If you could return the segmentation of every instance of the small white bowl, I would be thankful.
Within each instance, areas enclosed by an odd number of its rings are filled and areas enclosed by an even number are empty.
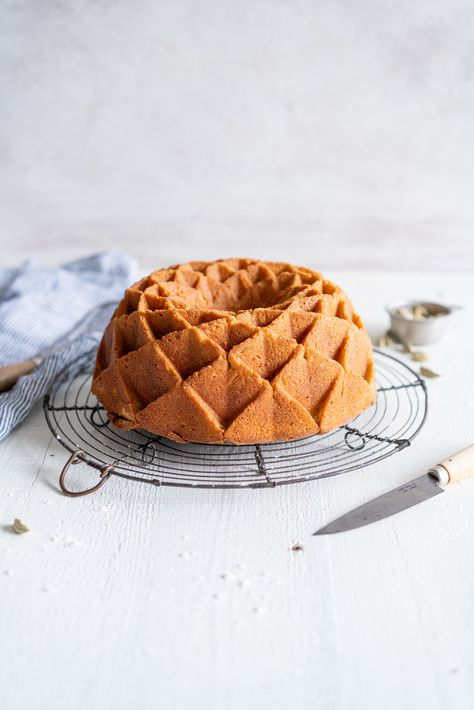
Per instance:
[[[404,343],[412,345],[425,345],[432,344],[438,341],[444,332],[449,319],[453,312],[459,309],[459,306],[448,306],[438,303],[422,300],[410,300],[398,299],[389,302],[386,306],[386,309],[389,314],[391,323],[390,333],[397,339]],[[430,315],[429,317],[421,319],[410,319],[400,315],[398,311],[403,308],[412,308],[417,305],[421,305],[426,308]]]

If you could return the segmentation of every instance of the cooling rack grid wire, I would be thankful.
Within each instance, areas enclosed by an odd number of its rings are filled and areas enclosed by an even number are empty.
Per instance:
[[[54,436],[72,454],[61,474],[61,486],[66,493],[73,494],[63,483],[70,464],[83,462],[100,471],[99,484],[76,494],[84,494],[98,489],[111,475],[156,485],[221,488],[226,487],[268,487],[338,475],[366,467],[408,447],[425,423],[428,409],[428,398],[425,384],[418,374],[402,361],[377,349],[374,354],[377,380],[377,402],[349,423],[325,435],[306,438],[291,442],[237,446],[231,445],[181,444],[143,431],[121,431],[109,422],[105,411],[90,390],[93,351],[70,365],[59,376],[43,403],[46,420]]]

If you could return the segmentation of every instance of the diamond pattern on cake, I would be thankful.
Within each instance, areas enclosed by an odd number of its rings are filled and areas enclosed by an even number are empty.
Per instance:
[[[184,379],[188,377],[195,372],[209,364],[220,356],[221,351],[219,347],[199,329],[195,327],[191,327],[163,336],[159,342],[159,346],[165,354],[171,361]]]
[[[267,383],[260,393],[239,415],[232,423],[227,430],[227,438],[235,443],[258,443],[267,439],[276,440],[299,438],[317,433],[318,429],[313,419],[306,409],[281,390],[275,390]]]
[[[374,402],[374,395],[373,386],[366,381],[361,377],[351,372],[347,372],[341,371],[324,401],[324,405],[316,416],[320,429],[321,433],[325,433],[350,420]]]
[[[182,379],[180,375],[169,359],[165,355],[156,342],[149,342],[137,351],[129,353],[118,361],[121,374],[124,382],[128,388],[138,396],[143,403],[147,405],[164,394]]]
[[[221,318],[205,323],[201,326],[201,330],[210,338],[215,342],[223,349],[228,352],[236,345],[250,338],[258,329],[254,326],[237,320],[231,316]]]
[[[295,341],[291,339],[276,336],[268,329],[261,329],[257,333],[238,345],[234,346],[229,354],[229,361],[236,366],[243,364],[247,366],[250,370],[266,380],[271,380],[286,363],[289,360],[297,345]]]
[[[275,385],[277,385],[299,402],[315,417],[324,399],[343,370],[340,364],[326,355],[316,351],[311,352],[305,351],[304,347],[300,345],[294,357],[288,362],[275,379]]]
[[[238,415],[258,394],[264,386],[261,378],[245,369],[233,366],[226,357],[222,357],[192,375],[187,381],[187,385],[193,389],[209,406],[215,413],[220,423],[225,426],[229,425]]]
[[[143,316],[152,335],[152,339],[158,340],[167,334],[182,330],[190,326],[189,325],[188,321],[180,315],[179,311],[172,309],[174,310],[165,310],[147,311]]]
[[[131,428],[135,425],[136,419],[136,415],[143,407],[143,402],[140,401],[135,392],[128,386],[123,378],[119,361],[114,361],[109,367],[94,378],[94,392],[97,397],[102,403],[108,412],[109,418],[119,426],[126,429]]]
[[[375,380],[371,344],[361,320],[344,292],[317,272],[287,264],[246,259],[229,259],[211,263],[193,262],[155,271],[128,288],[104,334],[98,350],[92,389],[106,409],[112,422],[120,428],[140,428],[179,441],[251,443],[292,439],[328,431],[347,422],[371,404],[375,397]]]
[[[348,329],[348,333],[341,350],[338,354],[337,359],[346,371],[351,371],[365,378],[367,370],[367,365],[370,359],[372,348],[370,339],[366,333],[353,327]]]
[[[269,324],[268,330],[275,335],[294,340],[299,344],[315,323],[316,317],[314,314],[303,311],[294,312],[288,308]]]
[[[223,430],[212,410],[203,402],[193,390],[184,383],[175,387],[143,409],[137,416],[139,427],[148,431],[153,431],[156,426],[156,421],[160,421],[160,427],[167,432],[167,436],[178,441],[199,441],[205,443],[217,443],[223,441]]]
[[[315,316],[314,323],[304,339],[304,346],[309,351],[315,351],[328,356],[329,358],[336,359],[341,348],[348,335],[349,329],[349,323],[336,317],[326,317],[319,314]]]

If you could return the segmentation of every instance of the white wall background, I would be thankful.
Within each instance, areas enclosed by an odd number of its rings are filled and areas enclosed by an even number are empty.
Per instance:
[[[3,262],[13,263],[41,247],[45,260],[57,261],[100,248],[123,247],[156,265],[186,258],[211,258],[229,254],[291,259],[325,268],[356,266],[399,268],[474,268],[474,3],[469,0],[295,0],[48,0],[0,0],[0,236]]]

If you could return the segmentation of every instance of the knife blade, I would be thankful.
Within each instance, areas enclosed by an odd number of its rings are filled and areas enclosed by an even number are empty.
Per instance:
[[[425,474],[374,499],[365,503],[333,521],[317,531],[312,535],[323,535],[352,530],[379,521],[430,499],[446,491],[442,486],[474,475],[474,444],[454,454],[432,468]]]

